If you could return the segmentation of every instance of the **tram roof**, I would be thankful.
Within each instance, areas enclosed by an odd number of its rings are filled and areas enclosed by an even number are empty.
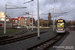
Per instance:
[[[63,20],[64,23],[66,21],[63,19],[59,19],[55,22],[58,22],[58,20]]]

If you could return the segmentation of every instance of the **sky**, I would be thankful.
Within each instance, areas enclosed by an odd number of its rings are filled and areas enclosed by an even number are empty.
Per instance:
[[[66,20],[75,20],[75,0],[54,0],[56,1],[52,0],[39,0],[39,15],[40,19],[48,20],[48,14],[50,11],[52,20],[53,20],[53,12],[54,14],[54,19],[58,19],[62,18]],[[22,7],[26,7],[28,8],[18,9],[7,9],[7,11],[6,11],[10,16],[10,18],[15,18],[25,16],[23,17],[29,16],[26,14],[24,13],[26,12],[30,12],[28,13],[32,14],[32,10],[33,11],[33,16],[37,21],[37,0],[31,1],[33,2],[25,3],[32,0],[0,0],[0,10],[1,12],[5,12],[5,4],[7,4],[7,8],[11,8]],[[29,15],[31,17],[32,15]],[[54,8],[54,12],[53,10]],[[26,4],[23,4],[24,3]]]

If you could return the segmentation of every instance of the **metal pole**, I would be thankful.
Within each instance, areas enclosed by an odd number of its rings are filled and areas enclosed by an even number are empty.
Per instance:
[[[40,35],[39,24],[39,0],[37,0],[37,12],[38,14],[37,15],[38,19],[37,17],[38,23],[38,25],[37,23],[38,27],[38,39],[40,39]]]
[[[4,34],[6,34],[6,9],[7,5],[5,3],[5,16],[4,27]]]
[[[32,12],[32,33],[33,31],[33,10]]]
[[[53,9],[53,32],[54,30],[54,7]]]
[[[30,28],[30,16],[29,18],[29,30]],[[28,15],[29,17],[29,13],[28,11]]]
[[[53,32],[55,27],[54,16],[54,8],[53,9]],[[55,0],[54,1],[54,6],[55,8]]]

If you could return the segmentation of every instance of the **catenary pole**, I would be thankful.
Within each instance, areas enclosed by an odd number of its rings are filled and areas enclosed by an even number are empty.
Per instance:
[[[5,4],[5,16],[4,27],[4,34],[6,34],[6,12],[7,4]]]
[[[40,39],[40,35],[39,24],[39,0],[37,0],[37,17],[38,23],[37,21],[38,29],[38,39]]]
[[[53,13],[53,32],[55,28],[55,25],[54,14],[55,2],[55,0],[54,0],[54,4]]]
[[[54,7],[53,9],[53,32],[54,30]]]
[[[32,12],[32,33],[33,31],[33,10]]]

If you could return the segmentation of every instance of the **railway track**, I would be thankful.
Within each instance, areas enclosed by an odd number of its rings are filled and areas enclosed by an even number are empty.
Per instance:
[[[27,49],[28,50],[47,50],[49,48],[55,43],[63,37],[64,35],[57,34],[56,36],[43,42],[33,46]]]
[[[15,37],[13,36],[21,35],[27,32],[27,29],[26,31],[24,30],[20,31],[22,32],[18,32],[14,34],[9,35],[5,35],[0,37],[0,41],[3,40],[11,38]]]
[[[15,42],[28,39],[33,37],[37,35],[37,32],[35,32],[30,34],[24,35],[24,34],[16,36],[12,37],[14,38],[9,38],[2,40],[0,40],[0,45],[3,45]],[[42,34],[48,31],[41,31],[40,33]]]

